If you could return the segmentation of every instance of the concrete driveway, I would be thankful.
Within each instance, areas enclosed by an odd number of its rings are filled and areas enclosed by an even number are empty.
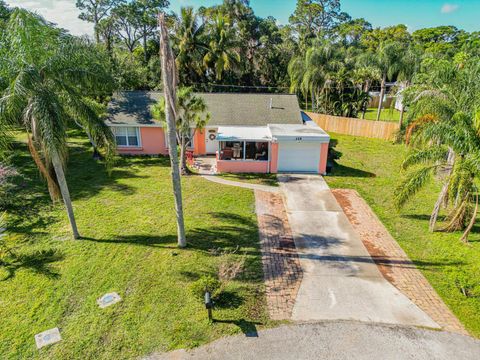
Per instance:
[[[288,217],[304,274],[292,315],[292,320],[303,321],[334,320],[353,320],[391,324],[411,325],[434,328],[440,328],[433,320],[383,277],[322,177],[311,175],[279,175],[280,186],[285,196]]]
[[[326,359],[335,360],[348,360],[352,359],[361,360],[383,359],[394,360],[400,359],[433,360],[449,360],[453,359],[472,360],[480,360],[480,342],[469,337],[445,332],[431,331],[409,327],[393,326],[338,321],[315,324],[306,324],[281,327],[258,332],[258,337],[246,337],[242,335],[225,338],[191,351],[180,350],[164,354],[154,354],[144,360],[185,360],[189,359],[214,360],[251,360],[255,359],[270,360],[289,360],[293,359],[310,360]]]

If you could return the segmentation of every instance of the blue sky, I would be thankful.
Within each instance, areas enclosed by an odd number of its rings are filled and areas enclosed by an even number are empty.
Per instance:
[[[480,0],[342,0],[342,10],[347,12],[353,17],[362,17],[376,26],[386,26],[401,23],[406,24],[411,31],[421,28],[442,25],[453,25],[469,31],[480,31]],[[51,21],[64,28],[69,29],[74,35],[93,34],[92,25],[78,19],[78,11],[75,6],[76,0],[6,0],[7,4],[14,6],[20,6],[39,13]],[[282,24],[286,24],[290,15],[295,10],[296,0],[250,0],[256,14],[262,17],[273,16]],[[181,6],[207,6],[219,3],[223,0],[170,0],[172,10],[178,11]]]
[[[362,17],[376,26],[386,26],[401,23],[406,24],[411,30],[442,25],[454,25],[469,31],[480,31],[480,0],[452,0],[448,1],[442,0],[342,0],[342,10],[349,13],[353,17]],[[296,0],[250,0],[251,5],[257,15],[262,17],[273,16],[281,23],[286,24],[290,15],[295,10]],[[190,5],[197,7],[203,5],[207,6],[220,3],[222,0],[171,0],[171,8],[176,11],[182,6]]]

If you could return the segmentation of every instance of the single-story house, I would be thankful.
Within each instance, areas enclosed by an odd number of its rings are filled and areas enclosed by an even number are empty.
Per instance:
[[[330,136],[314,123],[303,121],[296,95],[268,94],[196,93],[204,99],[211,117],[210,121],[204,129],[198,130],[192,129],[191,150],[195,156],[216,156],[216,172],[251,173],[301,172],[325,174]],[[164,94],[160,92],[140,91],[116,93],[109,105],[107,123],[112,129],[116,138],[118,153],[126,154],[168,155],[167,139],[164,124],[152,117],[151,108]]]

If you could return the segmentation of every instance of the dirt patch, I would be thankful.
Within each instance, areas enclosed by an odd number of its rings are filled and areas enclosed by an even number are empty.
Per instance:
[[[445,304],[423,275],[417,268],[367,204],[355,190],[336,189],[331,191],[352,225],[359,235],[362,241],[384,277],[427,314],[445,330],[462,334],[468,335],[467,331]]]

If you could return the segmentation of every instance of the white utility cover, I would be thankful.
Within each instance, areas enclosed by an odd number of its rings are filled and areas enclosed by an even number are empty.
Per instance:
[[[307,142],[285,141],[279,142],[278,165],[278,172],[294,172],[317,173],[319,172],[320,157],[321,151],[321,142]]]

